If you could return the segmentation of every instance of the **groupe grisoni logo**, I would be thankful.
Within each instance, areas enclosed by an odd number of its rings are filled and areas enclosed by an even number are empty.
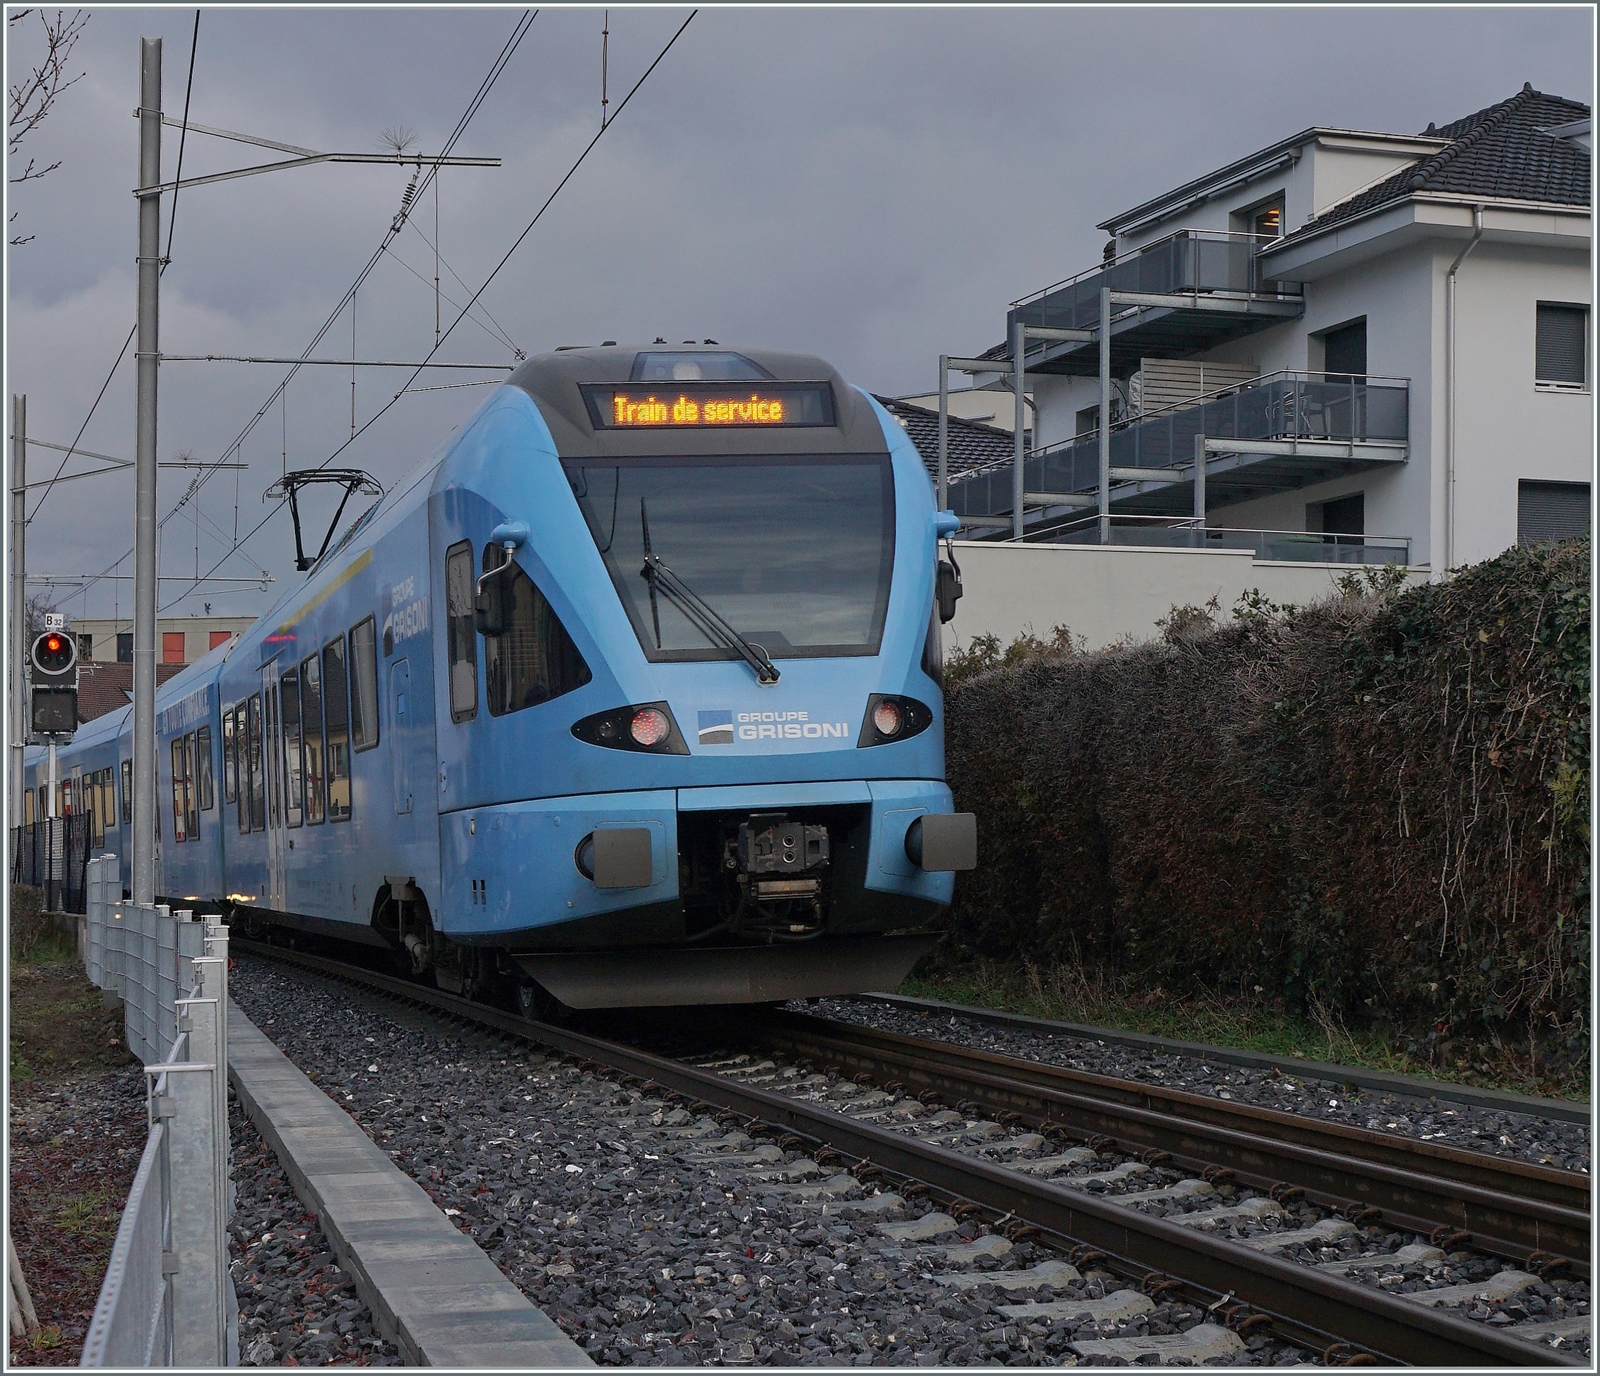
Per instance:
[[[811,714],[805,710],[736,712],[730,709],[699,710],[698,717],[698,739],[700,745],[724,745],[742,741],[822,739],[848,739],[850,725],[846,722],[820,722],[811,720]]]

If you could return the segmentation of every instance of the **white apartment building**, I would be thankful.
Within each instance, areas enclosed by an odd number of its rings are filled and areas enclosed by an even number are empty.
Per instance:
[[[951,476],[947,504],[967,519],[969,539],[1108,549],[1249,555],[1228,580],[1294,589],[1326,585],[1330,564],[1403,563],[1425,576],[1490,557],[1517,543],[1587,532],[1594,458],[1589,106],[1525,88],[1503,102],[1415,135],[1311,127],[1101,222],[1111,237],[1102,264],[1013,303],[991,373],[971,368],[976,386],[1008,393],[1016,384],[1016,338],[1025,332],[1022,384],[1035,398],[1037,438],[1019,474],[1010,460]],[[1026,557],[1027,577],[985,572],[1028,596],[980,587],[965,633],[1050,627],[1057,602],[1078,587],[1148,584],[1129,629],[1152,607],[1166,610],[1168,585],[1206,585],[1192,572],[1093,573],[1080,556],[1040,579],[1052,561]],[[1007,625],[977,626],[972,617],[986,601],[1011,608]],[[986,552],[974,568],[1006,567]]]

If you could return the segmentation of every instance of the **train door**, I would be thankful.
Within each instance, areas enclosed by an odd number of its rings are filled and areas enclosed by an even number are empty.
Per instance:
[[[408,659],[402,658],[393,662],[391,669],[391,720],[393,727],[393,742],[389,751],[392,763],[394,807],[397,815],[406,815],[412,811],[412,797],[409,756],[412,744],[409,733],[411,718],[409,671]]]
[[[268,893],[268,907],[275,911],[287,911],[286,856],[287,847],[283,806],[283,743],[278,691],[279,667],[276,659],[263,667],[263,684],[262,688],[264,749]]]

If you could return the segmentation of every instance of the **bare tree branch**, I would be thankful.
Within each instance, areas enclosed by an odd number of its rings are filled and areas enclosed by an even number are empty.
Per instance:
[[[87,12],[78,10],[69,15],[58,9],[53,19],[42,10],[26,9],[8,16],[8,27],[13,27],[30,15],[37,14],[45,46],[43,59],[30,68],[28,76],[9,88],[8,133],[8,156],[18,153],[23,142],[47,117],[61,93],[81,79],[86,74],[68,75],[71,55],[89,19]],[[41,178],[61,165],[59,160],[40,170],[31,157],[22,173],[8,177],[14,183]]]

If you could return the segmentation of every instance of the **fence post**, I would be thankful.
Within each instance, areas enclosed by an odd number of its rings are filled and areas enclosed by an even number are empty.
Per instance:
[[[224,1215],[226,1176],[219,1177],[220,1135],[216,1111],[216,1082],[226,1074],[218,1055],[222,1002],[213,998],[177,1000],[181,1029],[188,1033],[188,1060],[164,1067],[173,1116],[166,1120],[170,1134],[171,1250],[176,1266],[172,1289],[174,1365],[184,1366],[220,1366],[226,1364],[227,1251]]]
[[[157,914],[150,951],[153,1000],[153,1044],[158,1058],[164,1058],[177,1039],[177,1002],[181,994],[188,994],[188,988],[180,991],[178,981],[178,927],[187,922],[192,915],[185,912],[174,915],[168,905],[160,905],[154,910]]]

